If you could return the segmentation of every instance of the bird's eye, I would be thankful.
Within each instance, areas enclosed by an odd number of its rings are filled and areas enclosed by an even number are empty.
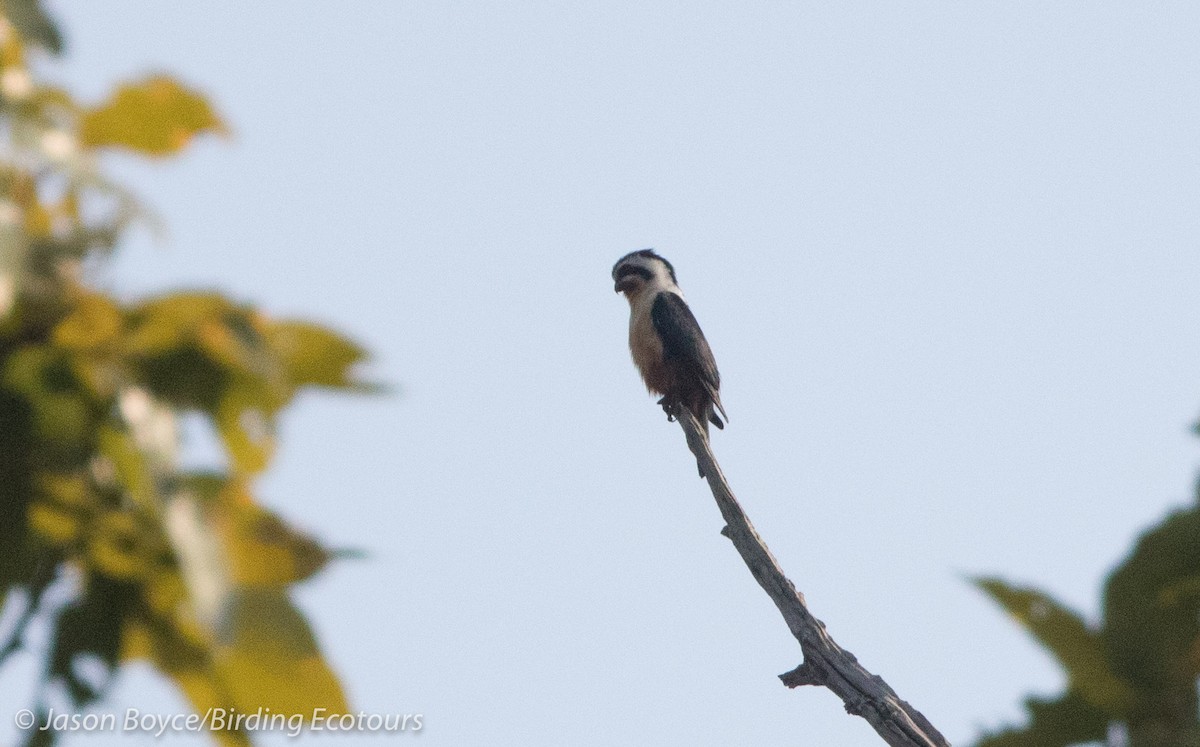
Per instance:
[[[616,279],[619,280],[635,274],[645,280],[651,280],[652,274],[650,270],[642,266],[629,264],[625,265],[618,269]]]

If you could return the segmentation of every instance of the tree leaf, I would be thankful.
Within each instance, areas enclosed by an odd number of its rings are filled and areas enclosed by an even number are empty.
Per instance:
[[[975,747],[1066,747],[1083,743],[1105,740],[1111,719],[1108,714],[1094,706],[1077,693],[1071,692],[1056,700],[1030,698],[1026,700],[1026,706],[1030,714],[1030,724],[1025,727],[1012,727],[983,736],[975,743]]]
[[[123,147],[151,156],[165,156],[173,154],[184,148],[195,135],[207,132],[226,134],[227,130],[204,96],[168,76],[156,75],[140,81],[120,86],[108,102],[85,113],[80,123],[80,140],[85,145],[93,147]]]
[[[0,384],[24,397],[33,416],[34,434],[64,460],[69,461],[71,456],[77,457],[87,444],[94,424],[93,412],[71,368],[69,359],[62,353],[47,346],[29,345],[8,356],[4,369],[0,371]]]
[[[11,587],[30,583],[36,563],[27,535],[27,513],[32,492],[32,463],[33,419],[30,406],[26,400],[8,389],[0,382],[0,458],[0,516],[5,517],[0,523],[0,587],[0,610]]]
[[[275,446],[273,413],[275,404],[268,395],[264,395],[262,388],[251,382],[232,382],[224,392],[214,416],[217,429],[227,449],[235,472],[243,474],[253,474],[265,469],[274,451]]]
[[[310,715],[318,707],[344,713],[347,704],[337,679],[323,660],[310,627],[290,601],[284,588],[289,576],[299,577],[316,570],[309,555],[318,555],[321,564],[328,556],[310,539],[290,529],[269,512],[257,506],[247,491],[247,481],[213,474],[189,475],[183,479],[189,499],[204,507],[197,517],[202,525],[190,531],[212,532],[220,540],[211,546],[223,549],[221,571],[228,571],[232,578],[220,580],[211,627],[213,667],[223,692],[243,711],[266,707],[277,713]],[[199,560],[180,557],[182,577],[188,577],[188,563]],[[276,562],[283,567],[275,569],[266,568]]]
[[[231,597],[218,631],[220,644],[215,664],[242,709],[268,708],[275,713],[300,714],[309,719],[316,708],[325,708],[330,715],[348,712],[348,705],[337,679],[322,657],[310,628],[302,615],[292,604],[284,591],[272,589],[237,589]]]
[[[107,577],[121,581],[134,582],[141,581],[153,571],[156,548],[148,533],[130,510],[113,509],[103,513],[94,520],[90,532],[87,558],[93,569]]]
[[[284,402],[282,366],[277,356],[259,331],[254,315],[245,309],[232,308],[200,324],[196,331],[196,338],[200,346],[211,359],[239,375],[259,382],[269,389],[278,390],[275,394],[276,406],[281,406]]]
[[[1108,662],[1100,635],[1087,626],[1080,616],[1045,593],[1031,588],[1014,587],[997,578],[977,577],[971,581],[1006,610],[1054,656],[1066,672],[1071,688],[1090,704],[1116,718],[1127,712],[1134,699],[1133,689],[1114,674]]]
[[[274,513],[251,503],[242,503],[234,508],[226,538],[233,583],[246,587],[282,587],[308,578],[323,568],[334,555],[311,536],[295,530]]]
[[[97,508],[95,497],[89,489],[88,483],[83,474],[77,473],[42,473],[36,476],[34,501],[29,508],[28,520],[30,529],[44,543],[52,547],[63,548],[73,545],[81,538],[84,528]]]
[[[1104,594],[1105,620],[1105,642],[1116,670],[1141,689],[1152,691],[1175,689],[1194,692],[1194,680],[1200,672],[1200,657],[1194,654],[1200,634],[1200,595],[1186,593],[1189,583],[1200,574],[1200,509],[1191,508],[1170,514],[1162,523],[1143,534],[1130,555],[1110,576]]]
[[[151,356],[176,350],[196,337],[197,330],[208,321],[219,318],[234,308],[234,303],[220,293],[191,291],[184,291],[165,295],[150,299],[136,306],[131,312],[132,328],[126,337],[126,345],[130,352],[139,356]]]
[[[111,676],[118,662],[121,645],[121,634],[125,619],[136,602],[138,587],[96,574],[91,574],[80,598],[71,603],[57,618],[51,651],[49,674],[62,680],[77,705],[83,705],[98,698],[101,688],[94,683],[79,677],[73,665],[77,658],[86,655],[96,656],[106,669],[106,677]]]
[[[286,403],[289,393],[284,365],[259,328],[265,325],[250,308],[239,306],[220,295],[207,293],[180,293],[150,301],[138,307],[132,315],[132,330],[125,345],[137,361],[136,370],[149,390],[178,407],[200,409],[212,416],[233,450],[264,449],[268,444],[260,437],[270,426],[251,434],[243,413],[258,410],[268,418]],[[260,469],[265,463],[261,454],[250,459]]]
[[[366,351],[356,343],[322,326],[298,320],[285,320],[271,323],[266,331],[269,343],[284,364],[291,387],[316,386],[345,389],[359,389],[367,386],[353,377],[353,367],[367,357]]]
[[[20,36],[25,40],[43,47],[54,54],[61,54],[63,50],[63,38],[56,24],[41,6],[39,0],[4,0],[2,5],[4,14],[16,29]]]
[[[123,322],[122,314],[117,304],[105,295],[97,293],[88,293],[80,297],[71,313],[55,326],[52,337],[55,344],[65,349],[85,351],[92,350],[110,345],[115,342],[120,334]]]
[[[0,215],[0,322],[11,324],[12,320],[8,318],[10,313],[15,307],[19,292],[28,252],[28,242],[23,233],[3,220],[4,216]],[[0,211],[12,208],[0,200]],[[4,328],[0,326],[0,336],[5,332]]]
[[[41,542],[51,547],[65,547],[76,542],[82,533],[84,519],[74,512],[65,510],[61,507],[40,502],[36,502],[29,507],[28,517],[29,528]]]
[[[122,653],[124,659],[147,658],[164,674],[175,682],[197,713],[203,714],[212,709],[232,709],[237,705],[214,667],[211,649],[181,633],[177,627],[161,619],[147,620],[132,620],[126,628],[125,647]],[[247,734],[234,728],[210,732],[221,745],[228,747],[249,747],[252,743]]]
[[[145,457],[139,449],[129,433],[116,427],[111,423],[103,423],[96,433],[97,452],[111,464],[118,481],[138,505],[151,506],[156,500],[152,473]]]

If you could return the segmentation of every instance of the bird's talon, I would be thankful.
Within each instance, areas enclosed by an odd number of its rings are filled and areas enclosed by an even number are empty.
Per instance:
[[[662,400],[661,398],[658,403],[666,414],[669,422],[675,422],[680,412],[679,403],[675,402],[667,402],[665,396]]]

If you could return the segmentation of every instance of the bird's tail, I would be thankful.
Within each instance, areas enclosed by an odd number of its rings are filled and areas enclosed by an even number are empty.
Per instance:
[[[707,420],[719,429],[723,429],[725,424],[729,419],[725,411],[717,389],[711,386],[706,386],[707,393],[710,399],[710,403],[707,408]],[[715,413],[713,407],[719,410],[721,416],[724,418],[724,423]]]

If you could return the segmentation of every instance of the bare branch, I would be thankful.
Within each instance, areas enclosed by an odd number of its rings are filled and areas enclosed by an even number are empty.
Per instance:
[[[801,645],[804,661],[798,668],[779,676],[786,686],[822,685],[834,692],[844,702],[847,713],[865,718],[887,744],[897,747],[949,747],[949,743],[923,715],[900,698],[884,680],[863,668],[851,653],[843,649],[830,637],[823,623],[810,613],[802,595],[786,576],[738,503],[694,417],[684,408],[680,408],[677,417],[726,523],[721,533],[730,539],[757,581],[779,609],[789,628]]]

